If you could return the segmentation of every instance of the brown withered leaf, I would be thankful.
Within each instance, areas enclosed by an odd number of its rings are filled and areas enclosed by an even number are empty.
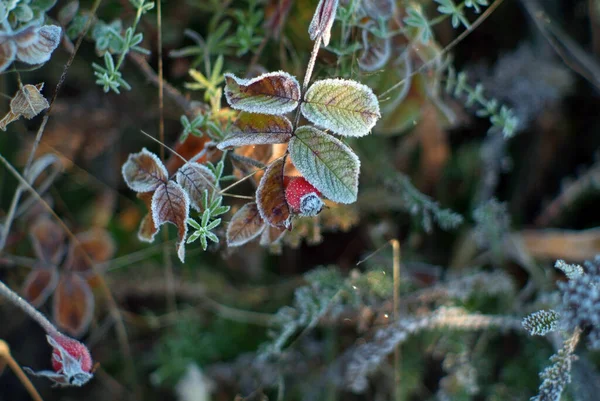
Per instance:
[[[152,243],[156,234],[158,230],[156,226],[152,217],[151,209],[152,197],[155,192],[146,192],[142,193],[138,193],[136,196],[144,202],[147,208],[148,212],[145,216],[141,221],[140,226],[138,232],[138,239],[143,242]]]
[[[273,245],[279,243],[287,231],[287,230],[265,224],[265,227],[261,235],[260,240],[260,245],[265,247]]]
[[[55,289],[57,285],[59,276],[56,266],[49,267],[37,267],[31,270],[25,280],[22,291],[23,297],[35,307],[38,307],[45,303],[45,302]]]
[[[280,116],[242,112],[231,128],[230,133],[217,147],[222,150],[241,146],[250,145],[272,144],[287,143],[290,139],[293,132],[293,128],[291,123],[286,117]]]
[[[160,186],[164,186],[168,178],[167,170],[159,158],[154,154],[144,148],[138,153],[130,154],[128,160],[122,165],[122,174],[126,183],[133,191],[140,192],[148,192],[153,191]]]
[[[241,246],[259,236],[265,228],[265,225],[261,217],[256,203],[252,202],[248,203],[238,210],[232,218],[228,226],[226,235],[228,246],[232,247]]]
[[[115,242],[109,233],[103,229],[98,228],[80,233],[75,236],[75,240],[71,241],[67,258],[63,267],[65,270],[69,270],[81,274],[86,278],[94,275],[92,264],[102,263],[112,258],[115,252],[116,248]]]
[[[235,109],[252,113],[259,113],[277,115],[288,113],[295,109],[298,105],[300,98],[300,86],[296,78],[285,72],[280,71],[263,74],[253,79],[245,79],[239,78],[229,72],[224,75],[226,83],[225,92],[226,98],[231,107]]]
[[[203,212],[202,205],[202,200],[204,196],[204,192],[208,190],[209,199],[217,188],[216,178],[213,172],[205,166],[194,162],[190,163],[188,162],[177,171],[176,180],[187,193],[189,196],[192,207],[199,212]]]
[[[242,178],[247,175],[254,172],[258,168],[258,165],[266,165],[273,157],[273,149],[275,145],[249,145],[236,148],[234,151],[235,154],[241,156],[240,158],[232,158],[232,163],[234,167],[234,175],[239,178]],[[263,171],[259,171],[254,174],[253,179],[257,185],[264,172]],[[247,158],[249,160],[242,161]]]
[[[60,226],[45,215],[40,217],[31,225],[29,235],[36,255],[41,261],[50,263],[56,265],[60,262],[65,250],[65,232]]]
[[[207,142],[210,142],[210,138],[207,134],[200,137],[194,135],[188,135],[183,143],[178,140],[173,148],[177,154],[172,154],[166,162],[166,166],[169,173],[174,174],[179,168],[185,164],[185,163],[178,155],[182,156],[186,161],[191,159],[195,156],[204,151],[207,145]],[[209,151],[205,152],[205,155],[195,160],[197,163],[205,163],[214,152]]]
[[[262,219],[267,223],[272,226],[280,228],[286,228],[289,226],[290,214],[290,209],[285,197],[284,174],[285,158],[273,162],[267,169],[261,180],[258,188],[256,192],[256,201],[258,209]]]
[[[190,202],[188,195],[182,187],[176,182],[170,180],[159,186],[154,193],[151,204],[152,218],[157,228],[166,223],[170,223],[176,226],[178,230],[178,234],[177,253],[179,258],[183,263],[185,260],[185,242],[187,234],[187,219],[189,214]]]
[[[64,273],[61,276],[53,297],[53,317],[58,327],[73,337],[79,337],[87,330],[91,321],[95,307],[95,303],[92,292],[86,280],[77,274],[73,273]]]
[[[40,84],[34,85],[29,84],[25,85],[17,91],[11,100],[10,105],[10,110],[0,121],[0,129],[5,131],[8,124],[19,119],[22,116],[28,119],[31,119],[49,107],[49,103],[40,92],[45,84],[40,82]]]
[[[279,39],[282,30],[291,7],[293,0],[270,0],[265,7],[265,13],[264,28],[274,39]]]

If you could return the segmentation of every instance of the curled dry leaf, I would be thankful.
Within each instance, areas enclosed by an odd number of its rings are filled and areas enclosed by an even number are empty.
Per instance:
[[[148,192],[153,191],[162,184],[164,185],[168,178],[168,173],[165,167],[159,158],[154,154],[144,148],[138,153],[130,154],[128,160],[122,165],[122,174],[126,183],[132,191],[141,192]]]
[[[203,212],[202,201],[204,195],[204,191],[207,190],[210,198],[217,187],[216,178],[213,172],[205,166],[194,162],[190,163],[188,162],[177,171],[176,179],[183,189],[188,193],[192,207],[199,212]]]
[[[10,110],[0,121],[0,129],[5,131],[8,124],[17,120],[22,116],[28,119],[31,119],[49,107],[49,103],[40,92],[45,84],[40,82],[40,84],[34,85],[29,84],[25,85],[17,91],[11,100],[10,105]]]
[[[391,54],[391,38],[380,38],[374,35],[367,29],[362,29],[362,35],[363,49],[360,57],[358,60],[358,64],[361,69],[368,72],[372,72],[383,68],[390,58]],[[370,25],[374,26],[376,22],[372,21],[366,26]]]
[[[59,44],[62,30],[59,26],[49,25],[38,27],[34,25],[30,25],[13,32],[4,32],[0,33],[0,72],[6,70],[12,63],[15,59],[30,64],[39,64],[48,61],[52,53]]]
[[[57,285],[59,276],[58,271],[56,266],[51,266],[49,267],[43,266],[33,268],[25,280],[22,291],[23,297],[36,308],[44,304],[48,298],[53,292]]]
[[[358,180],[360,168],[360,161],[350,148],[337,139],[313,127],[304,126],[297,129],[295,135],[289,143],[289,150],[291,159],[294,165],[304,178],[326,197],[335,202],[348,204],[356,201],[358,192]]]
[[[290,209],[286,200],[284,182],[284,175],[285,157],[273,162],[267,169],[261,180],[256,193],[256,202],[261,218],[269,225],[280,228],[287,228],[290,224]]]
[[[327,46],[330,41],[332,26],[335,20],[339,0],[320,0],[308,29],[310,39],[314,41],[317,37],[321,36],[324,45]]]
[[[76,274],[71,273],[61,274],[61,276],[53,298],[53,315],[57,326],[72,336],[77,337],[83,334],[89,326],[93,315],[95,305],[92,292],[86,280]]]
[[[242,112],[231,128],[230,135],[218,144],[218,148],[222,150],[241,146],[250,145],[272,144],[287,143],[291,137],[293,132],[293,128],[291,123],[286,117],[263,114],[254,114]]]
[[[269,0],[267,5],[265,7],[265,14],[264,29],[275,39],[279,39],[282,30],[291,7],[293,0]]]
[[[158,230],[155,224],[151,213],[147,213],[142,220],[138,232],[138,239],[143,242],[152,243],[156,234]],[[146,192],[142,193],[138,193],[136,196],[144,202],[146,206],[148,211],[151,211],[151,204],[152,200],[153,192]]]
[[[251,202],[245,205],[235,213],[228,226],[226,235],[228,246],[234,247],[243,245],[259,236],[265,228],[265,225],[261,217],[256,203]]]
[[[70,243],[68,256],[64,265],[64,269],[79,273],[86,277],[90,277],[94,276],[93,264],[105,262],[112,258],[116,249],[116,245],[112,237],[106,230],[97,228],[76,235],[74,240]]]
[[[298,105],[300,98],[300,87],[296,78],[285,72],[281,71],[263,74],[253,79],[241,79],[230,73],[224,74],[226,83],[225,94],[227,100],[231,107],[235,109],[252,113],[259,113],[277,115],[285,114],[294,110]]]
[[[179,258],[183,263],[185,260],[185,241],[187,233],[187,219],[189,214],[190,202],[189,196],[183,188],[177,183],[173,181],[169,181],[159,186],[153,194],[151,204],[152,218],[157,228],[166,223],[170,223],[176,226],[178,231],[177,253]]]
[[[29,235],[36,255],[41,261],[55,265],[57,265],[63,257],[65,249],[65,233],[63,228],[46,216],[41,216],[31,225]]]
[[[356,137],[367,135],[380,117],[379,103],[377,98],[369,87],[354,81],[341,79],[325,79],[314,83],[305,94],[305,101],[301,107],[302,114],[311,122],[323,128],[331,130],[340,135]]]

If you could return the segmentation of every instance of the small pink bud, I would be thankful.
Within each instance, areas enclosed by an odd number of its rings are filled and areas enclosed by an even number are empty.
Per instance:
[[[81,386],[88,382],[93,376],[92,370],[93,364],[90,352],[85,345],[76,340],[58,333],[57,335],[47,335],[47,341],[53,348],[52,359],[51,361],[54,371],[45,371],[35,372],[29,368],[24,368],[29,374],[50,379],[57,386]]]
[[[309,34],[311,40],[316,40],[318,36],[321,36],[324,46],[328,45],[330,41],[332,26],[334,22],[339,0],[320,0],[308,30]]]

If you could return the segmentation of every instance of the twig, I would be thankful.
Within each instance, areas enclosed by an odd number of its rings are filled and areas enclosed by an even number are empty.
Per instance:
[[[6,342],[0,339],[0,359],[4,359],[11,370],[12,370],[34,400],[35,401],[44,401],[40,395],[37,390],[23,371],[18,363],[15,361],[10,352],[10,348]]]
[[[394,303],[393,314],[394,321],[397,322],[400,320],[400,276],[401,272],[400,255],[400,243],[396,238],[389,241],[392,245],[393,253],[393,303]],[[401,399],[401,343],[398,343],[394,352],[394,384],[396,401],[400,401]]]

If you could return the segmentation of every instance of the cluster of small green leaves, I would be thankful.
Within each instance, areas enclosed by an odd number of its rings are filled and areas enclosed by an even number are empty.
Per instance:
[[[135,51],[144,54],[149,54],[149,51],[139,46],[143,40],[143,34],[140,32],[136,33],[137,27],[141,18],[145,13],[154,8],[154,2],[143,0],[129,0],[136,10],[136,15],[132,25],[123,31],[121,21],[114,21],[109,24],[100,21],[96,23],[92,32],[92,37],[96,43],[96,48],[99,53],[103,55],[104,61],[104,65],[93,63],[94,74],[97,79],[95,83],[103,87],[104,92],[113,91],[118,94],[122,87],[129,91],[131,87],[123,77],[120,70],[127,54],[131,51]],[[116,64],[113,56],[116,56]]]
[[[206,133],[213,141],[219,141],[223,139],[225,135],[223,129],[213,121],[213,113],[199,114],[198,116],[190,121],[186,115],[182,115],[180,118],[180,122],[182,126],[182,132],[180,136],[180,142],[184,143],[190,134],[191,135],[201,137]]]
[[[187,239],[186,243],[189,244],[199,239],[202,247],[205,252],[208,247],[208,240],[219,244],[219,237],[213,232],[220,224],[222,219],[217,217],[229,212],[230,207],[222,205],[223,200],[223,196],[216,191],[210,191],[205,188],[202,199],[201,208],[203,211],[199,222],[191,218],[187,218],[187,222],[195,230]],[[223,158],[215,166],[211,162],[207,162],[207,166],[212,172],[215,178],[215,184],[225,180],[233,178],[229,176],[223,176],[224,166],[224,158]]]
[[[476,115],[480,117],[488,117],[492,125],[491,130],[501,131],[506,139],[515,135],[519,127],[519,122],[513,110],[504,105],[500,105],[496,99],[487,99],[484,95],[484,90],[483,85],[478,84],[474,87],[468,84],[467,79],[468,78],[465,72],[457,73],[453,67],[449,65],[446,81],[446,92],[459,99],[464,98],[466,107],[477,107]]]
[[[461,215],[449,209],[440,208],[440,204],[421,192],[411,183],[410,178],[398,172],[394,177],[387,180],[386,185],[391,190],[400,194],[404,201],[404,207],[411,215],[420,219],[421,225],[426,232],[430,233],[433,228],[433,221],[437,222],[440,228],[447,230],[453,229],[460,225],[464,220]]]
[[[224,82],[224,76],[222,71],[223,65],[223,57],[221,54],[212,66],[209,59],[205,64],[206,75],[196,69],[192,69],[188,72],[195,82],[185,84],[186,89],[204,91],[204,100],[210,104],[212,113],[216,114],[220,109],[222,97],[222,89],[220,85]]]
[[[248,9],[218,9],[222,5],[215,4],[206,8],[214,12],[208,26],[208,34],[205,40],[198,32],[186,31],[186,35],[194,40],[195,44],[169,53],[171,57],[183,57],[190,56],[195,57],[192,63],[193,69],[213,56],[230,55],[234,54],[239,57],[255,52],[265,36],[261,24],[264,18],[263,6],[258,7],[258,0],[248,0]],[[232,25],[237,26],[236,30],[232,33]]]
[[[447,18],[451,19],[452,27],[456,29],[461,25],[468,29],[471,25],[468,20],[465,13],[466,9],[471,8],[475,13],[480,13],[482,8],[489,5],[489,0],[466,0],[457,4],[452,0],[434,0],[438,4],[437,11],[442,15],[434,20],[429,20],[423,11],[421,4],[415,2],[408,5],[406,9],[407,16],[403,20],[409,26],[418,29],[420,39],[424,43],[429,42],[433,37],[432,26]]]
[[[7,22],[11,29],[15,29],[34,21],[39,20],[43,20],[46,12],[55,6],[57,0],[2,0],[0,3],[0,22],[4,24]],[[3,24],[3,30],[5,30],[8,26]]]

